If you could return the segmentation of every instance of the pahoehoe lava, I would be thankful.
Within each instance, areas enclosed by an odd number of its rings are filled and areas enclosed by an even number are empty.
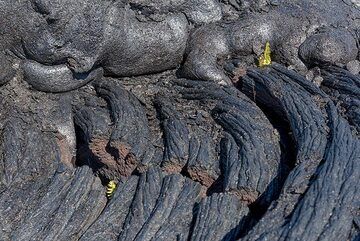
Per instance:
[[[360,58],[360,2],[355,0],[127,0],[0,0],[0,218],[0,240],[8,241],[49,240],[107,240],[157,240],[207,241],[212,240],[315,240],[341,240],[358,241],[360,237]],[[271,45],[271,65],[259,67],[258,60],[267,42]],[[116,183],[111,195],[106,196],[106,187],[110,180]]]

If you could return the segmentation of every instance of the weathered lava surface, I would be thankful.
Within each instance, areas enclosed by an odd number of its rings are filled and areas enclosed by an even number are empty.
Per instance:
[[[356,0],[196,0],[0,0],[0,240],[8,241],[51,240],[123,240],[181,240],[185,241],[230,240],[341,240],[358,241],[360,237],[360,64],[359,57],[360,35],[360,2]],[[270,66],[259,68],[257,62],[266,41],[270,41],[272,62]],[[110,199],[105,196],[106,185],[111,180],[117,181],[117,188]]]

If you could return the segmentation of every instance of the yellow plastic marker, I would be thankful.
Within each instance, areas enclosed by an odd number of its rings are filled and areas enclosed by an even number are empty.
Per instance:
[[[259,67],[264,67],[270,65],[271,65],[271,56],[270,56],[271,54],[270,43],[267,41],[265,45],[265,48],[263,54],[261,54],[261,57],[260,55],[258,62],[259,60]]]
[[[109,198],[109,200],[112,196],[117,186],[115,182],[116,181],[109,181],[108,185],[107,183],[106,194],[107,198]]]

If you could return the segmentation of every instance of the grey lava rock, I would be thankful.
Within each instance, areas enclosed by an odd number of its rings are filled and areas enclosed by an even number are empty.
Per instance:
[[[358,50],[357,47],[356,40],[350,32],[346,30],[336,29],[334,30],[330,29],[326,29],[307,38],[304,43],[303,42],[299,49],[299,54],[301,58],[305,63],[309,65],[324,64],[340,64],[344,65],[350,61],[356,60]]]
[[[357,240],[359,236],[360,122],[359,33],[360,12],[353,0],[296,0],[292,1],[240,0],[39,0],[0,1],[0,240],[83,240],[150,240],[204,241],[211,240]],[[271,48],[271,64],[257,68],[258,60],[268,40]]]
[[[351,60],[353,61],[349,61],[346,65],[347,70],[352,74],[355,75],[359,74],[360,70],[360,61],[356,60]]]

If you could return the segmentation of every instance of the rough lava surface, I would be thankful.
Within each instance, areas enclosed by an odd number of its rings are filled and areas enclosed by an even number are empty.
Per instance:
[[[360,3],[355,0],[157,0],[0,0],[0,218],[0,240],[107,240],[196,240],[200,241],[215,240],[343,240],[358,241],[360,237],[360,61],[359,57],[360,35]],[[260,69],[257,62],[267,40],[271,47],[272,65]],[[105,196],[106,184],[111,180],[117,181],[117,188],[110,200]]]

